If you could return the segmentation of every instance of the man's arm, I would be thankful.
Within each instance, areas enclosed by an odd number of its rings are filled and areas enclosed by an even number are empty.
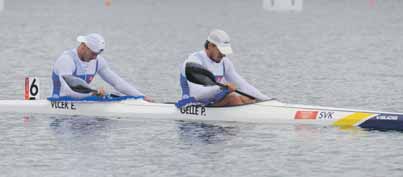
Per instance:
[[[73,75],[71,74],[62,74],[64,75],[59,75],[59,79],[61,83],[60,97],[61,96],[69,96],[75,98],[82,98],[87,97],[92,95],[92,93],[81,93],[73,91],[67,84],[63,77],[63,76],[68,75]]]
[[[67,75],[73,75],[73,73],[75,69],[75,65],[73,61],[70,57],[66,55],[61,55],[63,56],[59,57],[53,67],[53,73],[54,71],[56,75],[58,75],[60,83],[60,89],[59,96],[70,96],[76,98],[81,98],[86,97],[92,95],[90,94],[85,94],[76,92],[71,89],[67,84],[62,76]]]
[[[100,59],[99,64],[100,64],[100,68],[98,72],[102,79],[112,86],[115,89],[119,92],[126,95],[131,96],[144,96],[144,94],[142,93],[123,79],[109,68],[109,67],[104,59]]]
[[[266,100],[270,99],[269,97],[261,93],[260,91],[250,84],[237,73],[231,61],[227,58],[224,62],[223,60],[225,67],[225,78],[228,82],[233,83],[239,88],[239,90],[251,95],[252,96],[253,96],[258,100]]]

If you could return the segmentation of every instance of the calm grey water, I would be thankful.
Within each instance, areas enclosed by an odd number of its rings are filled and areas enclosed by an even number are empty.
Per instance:
[[[102,0],[34,0],[5,0],[5,8],[0,14],[0,99],[23,99],[23,77],[36,76],[41,79],[42,98],[50,93],[50,75],[53,62],[64,50],[78,45],[75,39],[77,35],[97,32],[103,34],[107,41],[107,48],[104,54],[114,70],[145,93],[160,102],[178,100],[180,93],[178,81],[179,67],[189,53],[201,49],[207,34],[213,27],[227,31],[232,38],[234,53],[232,59],[239,73],[263,92],[284,102],[306,104],[403,112],[403,65],[402,59],[403,25],[403,1],[395,0],[305,0],[301,12],[270,12],[263,9],[261,0],[208,0],[204,1],[184,0],[116,0],[107,8]],[[71,176],[194,176],[309,176],[313,177],[330,176],[403,176],[403,134],[399,132],[384,132],[330,127],[214,122],[183,122],[177,121],[119,120],[107,118],[6,114],[0,118],[0,176],[39,176],[48,177]],[[104,86],[100,78],[95,81],[95,86]]]

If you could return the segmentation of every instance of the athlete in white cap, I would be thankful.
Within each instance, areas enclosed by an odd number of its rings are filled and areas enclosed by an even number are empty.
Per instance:
[[[81,98],[91,96],[91,93],[79,93],[72,90],[61,76],[70,75],[78,77],[89,83],[91,82],[96,74],[100,75],[102,79],[108,83],[121,93],[130,96],[144,96],[144,94],[139,91],[124,80],[111,70],[106,60],[100,55],[105,50],[105,41],[103,37],[95,32],[84,36],[78,36],[77,41],[81,43],[77,48],[71,49],[66,51],[58,58],[53,67],[52,74],[53,88],[52,95],[53,97],[66,96],[70,96],[76,98]],[[99,88],[97,95],[102,96],[106,94],[103,88]],[[149,97],[145,96],[144,99],[150,101]]]
[[[232,53],[232,50],[229,37],[226,32],[217,29],[210,32],[205,43],[204,50],[191,54],[184,63],[181,69],[180,81],[182,90],[182,98],[185,99],[190,97],[194,97],[198,101],[207,105],[220,106],[239,105],[253,103],[256,101],[245,96],[239,95],[234,91],[237,89],[250,95],[256,98],[258,101],[270,99],[270,98],[260,92],[241,77],[236,71],[231,61],[227,56]],[[216,81],[226,85],[228,88],[223,89],[218,86],[205,86],[193,83],[187,80],[185,72],[186,63],[188,62],[200,64],[213,73],[216,78]]]

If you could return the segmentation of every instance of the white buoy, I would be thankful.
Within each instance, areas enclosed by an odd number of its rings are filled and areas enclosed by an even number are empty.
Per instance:
[[[272,11],[298,11],[296,12],[302,11],[303,7],[303,0],[263,0],[263,7],[265,10]]]
[[[4,0],[0,0],[0,12],[4,10]]]

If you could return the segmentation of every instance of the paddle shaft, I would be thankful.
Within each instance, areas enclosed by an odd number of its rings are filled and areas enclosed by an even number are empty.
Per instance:
[[[238,90],[235,90],[235,92],[239,94],[247,97],[251,99],[256,99],[256,98],[250,95]],[[227,88],[227,86],[218,82],[214,82],[219,86]]]
[[[96,95],[98,95],[98,91],[94,89],[88,88],[89,91]],[[114,98],[119,97],[121,96],[112,93],[110,94],[106,94],[109,95],[112,97],[116,97]]]

